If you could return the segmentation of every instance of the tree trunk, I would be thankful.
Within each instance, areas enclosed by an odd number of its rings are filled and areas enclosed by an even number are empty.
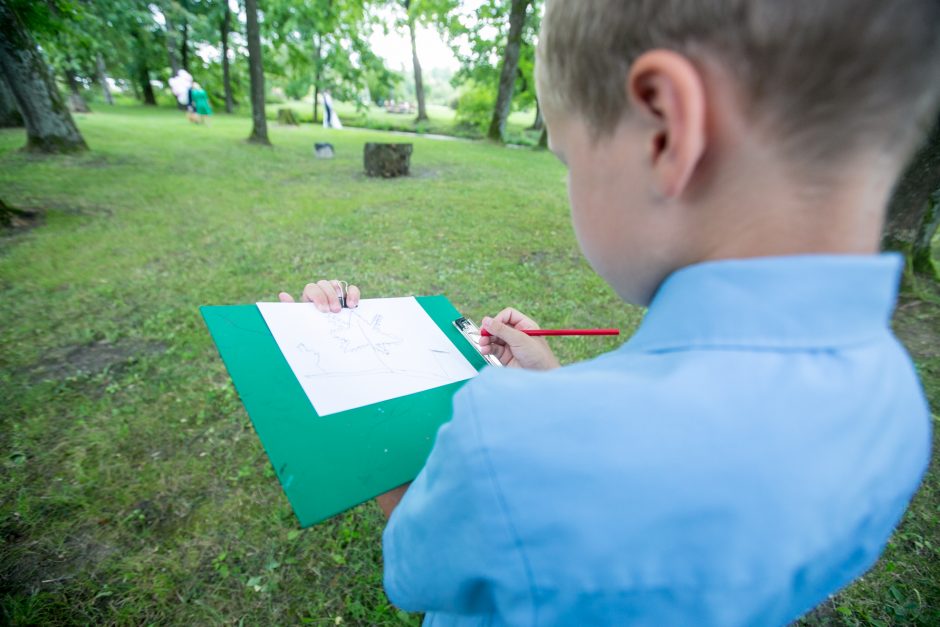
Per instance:
[[[165,20],[165,41],[167,52],[167,56],[172,76],[176,76],[179,72],[181,68],[177,53],[177,34],[174,25],[166,11],[163,11]]]
[[[136,79],[132,79],[127,82],[131,85],[131,89],[134,99],[138,101],[142,100],[142,95],[140,91],[140,88]],[[137,72],[137,62],[136,59],[131,63],[126,63],[126,69],[127,75],[131,77],[135,76]]]
[[[322,35],[318,34],[315,48],[314,69],[314,79],[313,84],[314,88],[313,109],[313,119],[312,124],[317,125],[318,112],[320,96],[320,85],[322,66]]]
[[[81,94],[77,78],[72,68],[72,58],[67,54],[63,73],[69,90],[69,104],[72,111],[82,113],[89,113],[90,111],[86,101]]]
[[[548,133],[547,128],[543,125],[542,131],[539,139],[538,146],[541,149],[548,149]]]
[[[488,138],[497,141],[503,141],[506,122],[509,114],[520,54],[522,34],[528,7],[530,0],[512,0],[510,15],[510,28],[504,55],[500,78],[498,94],[493,116],[488,133]]]
[[[107,81],[106,70],[102,55],[98,52],[96,59],[97,79],[102,89],[105,101],[109,105],[113,105],[114,103],[112,95]]]
[[[230,115],[233,111],[233,99],[231,86],[230,67],[228,56],[228,37],[230,29],[230,24],[231,12],[227,0],[224,4],[224,15],[221,24],[222,65],[223,75],[223,82],[225,101],[225,111]]]
[[[544,126],[544,120],[543,115],[538,98],[536,98],[536,114],[535,119],[532,126],[527,130],[534,130],[539,131],[543,130]]]
[[[149,66],[147,62],[147,54],[144,41],[144,37],[140,30],[135,30],[132,34],[135,44],[134,72],[136,75],[135,79],[140,89],[139,93],[145,105],[156,106],[156,100],[150,79]]]
[[[0,0],[0,70],[15,99],[27,129],[27,139],[26,150],[49,153],[86,150],[87,146],[76,126],[55,84],[52,74],[41,55],[35,42],[9,4],[7,0]]]
[[[150,79],[149,68],[145,60],[142,56],[138,61],[137,68],[137,78],[143,99],[143,104],[155,107],[157,103]]]
[[[938,119],[926,142],[915,155],[896,185],[889,207],[883,238],[883,248],[900,251],[908,256],[910,267],[914,272],[937,276],[931,258],[931,241],[940,223],[940,119]]]
[[[412,53],[415,87],[418,110],[416,121],[420,122],[428,120],[426,109],[425,96],[423,81],[422,71],[417,52],[415,30],[415,21],[410,16],[408,23]],[[410,3],[406,3],[406,8],[408,7]]]
[[[249,54],[249,68],[253,126],[248,142],[270,145],[268,137],[265,113],[265,93],[263,67],[257,9],[257,0],[245,0],[247,19],[246,29]]]
[[[0,74],[0,128],[22,128],[24,124],[22,116],[19,111],[15,99],[1,72]]]
[[[320,96],[319,88],[315,81],[314,90],[313,115],[313,119],[312,124],[316,125],[318,122],[317,118],[318,116],[318,108]]]
[[[189,71],[189,56],[188,33],[188,23],[185,19],[183,22],[183,31],[181,43],[181,63],[182,69]]]
[[[72,111],[79,113],[90,113],[90,109],[87,104],[80,91],[76,77],[69,69],[65,70],[67,84],[69,88],[69,104]]]

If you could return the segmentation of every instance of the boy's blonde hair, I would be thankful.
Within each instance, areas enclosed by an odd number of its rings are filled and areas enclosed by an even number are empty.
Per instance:
[[[924,125],[931,120],[940,99],[940,0],[548,0],[538,51],[540,95],[549,106],[582,114],[599,137],[615,128],[628,108],[626,81],[631,63],[643,52],[657,48],[674,49],[698,64],[707,58],[716,60],[736,78],[743,92],[745,110],[749,118],[774,132],[785,151],[809,164],[847,155],[861,148],[879,148],[905,156],[924,133]]]

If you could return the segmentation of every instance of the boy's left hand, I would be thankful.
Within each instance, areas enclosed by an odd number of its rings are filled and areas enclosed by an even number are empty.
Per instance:
[[[301,302],[311,302],[323,313],[329,312],[338,313],[342,309],[339,298],[342,294],[342,288],[339,280],[321,280],[306,285],[301,296]],[[356,308],[360,299],[360,291],[357,286],[349,285],[346,294],[346,308]],[[279,302],[290,303],[296,302],[288,292],[280,292],[279,297]]]

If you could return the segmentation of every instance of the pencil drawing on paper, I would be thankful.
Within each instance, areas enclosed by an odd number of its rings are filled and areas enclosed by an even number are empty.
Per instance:
[[[356,310],[345,309],[338,313],[321,313],[312,308],[294,304],[258,303],[259,308],[282,352],[317,411],[321,415],[378,402],[469,378],[476,374],[475,370],[417,303],[413,298],[362,300]]]
[[[390,334],[383,330],[383,316],[377,313],[368,321],[355,310],[347,309],[338,314],[330,317],[331,330],[329,335],[340,343],[344,354],[368,348],[379,354],[390,355],[390,347],[403,343],[402,337]]]
[[[415,369],[409,359],[404,365],[398,355],[409,349],[404,344],[404,338],[399,334],[386,330],[385,318],[380,314],[364,316],[355,310],[346,309],[337,314],[328,314],[329,332],[319,349],[309,347],[302,341],[297,347],[303,365],[302,376],[309,378],[322,377],[350,377],[385,374],[411,376],[445,380],[449,377],[446,362],[451,351],[417,348],[416,350],[429,350],[433,359],[426,361],[426,367]],[[327,362],[323,361],[323,353],[327,353]]]

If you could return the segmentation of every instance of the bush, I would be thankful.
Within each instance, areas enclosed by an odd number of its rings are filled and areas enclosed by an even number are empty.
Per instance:
[[[496,99],[496,94],[492,88],[474,84],[469,86],[460,96],[457,104],[456,119],[459,124],[476,128],[484,131],[491,120]]]

